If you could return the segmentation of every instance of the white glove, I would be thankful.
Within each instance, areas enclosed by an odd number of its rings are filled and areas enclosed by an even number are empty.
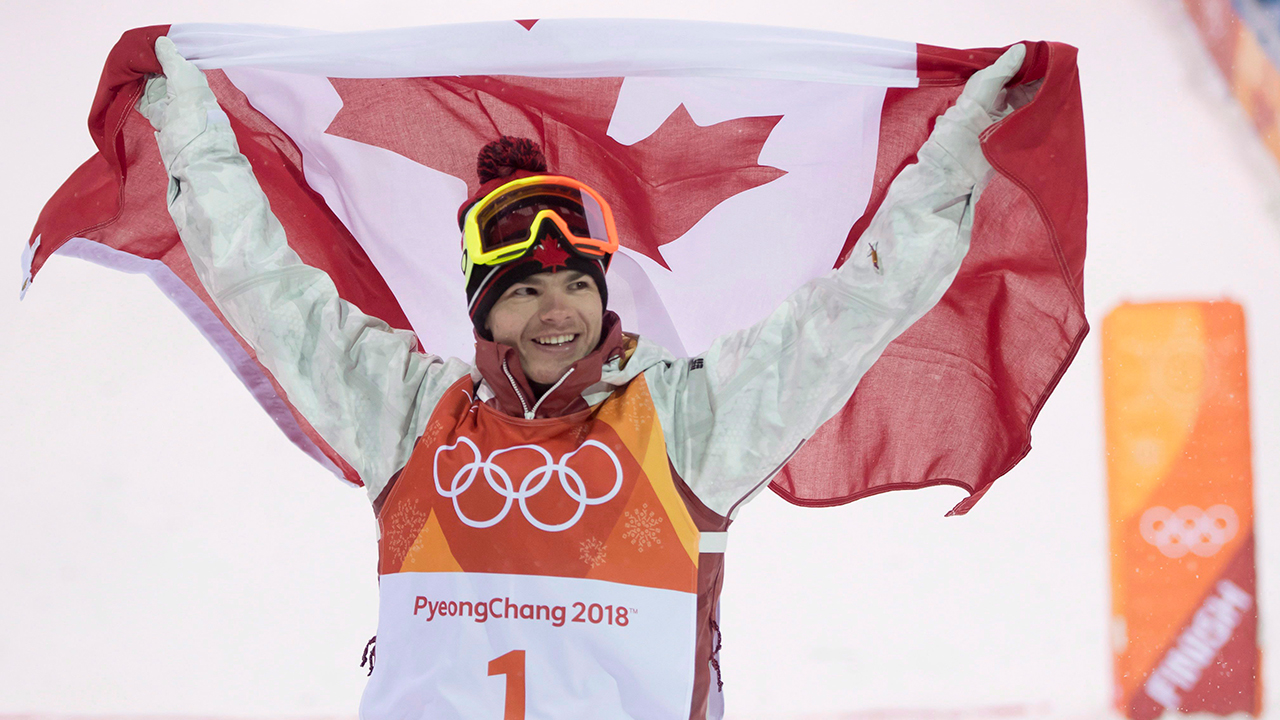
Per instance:
[[[135,108],[148,119],[156,130],[161,153],[167,167],[171,167],[176,155],[193,139],[213,124],[229,125],[229,120],[219,106],[203,72],[181,55],[172,41],[166,35],[156,39],[155,50],[164,74],[150,77]]]
[[[970,101],[981,107],[994,121],[1002,118],[1014,109],[1009,103],[1008,91],[1004,88],[1008,82],[1020,69],[1025,58],[1026,50],[1025,45],[1017,44],[1008,49],[996,62],[972,75],[966,83],[960,99]]]
[[[980,133],[1030,100],[1032,93],[1006,90],[1005,85],[1020,70],[1026,54],[1025,45],[1018,44],[1011,47],[993,64],[975,73],[970,77],[955,104],[939,117],[929,143],[951,155],[977,180],[981,181],[990,170],[990,166],[982,155],[979,140]]]

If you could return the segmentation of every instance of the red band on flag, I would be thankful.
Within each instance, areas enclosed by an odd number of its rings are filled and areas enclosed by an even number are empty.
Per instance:
[[[996,478],[1009,471],[1030,450],[1030,427],[1087,333],[1082,288],[1087,200],[1083,128],[1075,48],[1057,43],[1032,43],[1020,77],[1041,83],[1034,99],[983,135],[983,151],[999,173],[987,186],[978,205],[970,251],[954,283],[938,305],[893,342],[860,383],[849,403],[802,448],[772,484],[774,491],[792,503],[814,506],[838,505],[884,491],[941,484],[959,486],[972,494],[951,512],[966,513]],[[965,51],[919,46],[921,89],[892,89],[886,94],[873,195],[867,209],[851,230],[840,260],[846,261],[882,200],[891,179],[910,163],[932,129],[933,120],[956,100],[968,75],[998,58],[1002,50]],[[1046,171],[1048,157],[1054,158],[1052,172]]]

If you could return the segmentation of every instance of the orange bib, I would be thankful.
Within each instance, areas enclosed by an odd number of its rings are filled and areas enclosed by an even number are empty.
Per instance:
[[[529,421],[502,414],[473,399],[471,378],[460,379],[444,396],[379,514],[380,610],[377,665],[362,700],[362,718],[402,717],[513,720],[517,718],[688,718],[693,690],[700,534],[671,477],[664,438],[643,376],[595,408],[562,418]]]

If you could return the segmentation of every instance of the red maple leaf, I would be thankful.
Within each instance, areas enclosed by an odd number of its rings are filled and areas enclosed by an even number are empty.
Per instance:
[[[560,243],[553,238],[544,237],[538,244],[531,257],[542,265],[543,269],[554,273],[559,269],[565,267],[565,263],[570,257],[569,253],[560,247]]]
[[[514,76],[466,76],[398,79],[330,79],[344,105],[327,130],[329,134],[388,149],[431,168],[465,180],[472,191],[478,186],[475,158],[480,147],[502,134],[528,137],[541,143],[552,171],[575,177],[600,191],[612,204],[621,243],[668,268],[659,248],[683,235],[714,207],[727,198],[780,177],[783,171],[756,163],[762,147],[781,116],[742,117],[706,126],[696,124],[682,104],[648,138],[626,146],[606,134],[622,84],[622,78],[549,79]]]

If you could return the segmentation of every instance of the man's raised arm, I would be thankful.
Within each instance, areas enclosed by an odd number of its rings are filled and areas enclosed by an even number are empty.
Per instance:
[[[838,269],[803,286],[765,319],[750,328],[718,338],[700,359],[682,360],[651,374],[650,381],[674,468],[711,510],[727,515],[772,477],[813,432],[849,402],[856,385],[889,344],[938,302],[953,281],[968,250],[976,202],[993,170],[981,151],[979,134],[1009,112],[1003,87],[1021,67],[1026,48],[1017,44],[991,66],[972,75],[954,106],[938,119],[934,130],[917,154],[918,162],[905,168],[893,181],[880,208],[846,262]]]
[[[228,322],[253,348],[259,360],[285,390],[289,400],[324,439],[359,473],[372,500],[405,463],[437,400],[451,384],[471,371],[466,363],[418,354],[413,333],[395,330],[340,298],[329,275],[304,263],[288,245],[282,225],[275,216],[202,72],[182,57],[167,36],[156,42],[156,53],[165,74],[149,81],[137,109],[152,122],[169,178],[168,207],[199,278]]]

